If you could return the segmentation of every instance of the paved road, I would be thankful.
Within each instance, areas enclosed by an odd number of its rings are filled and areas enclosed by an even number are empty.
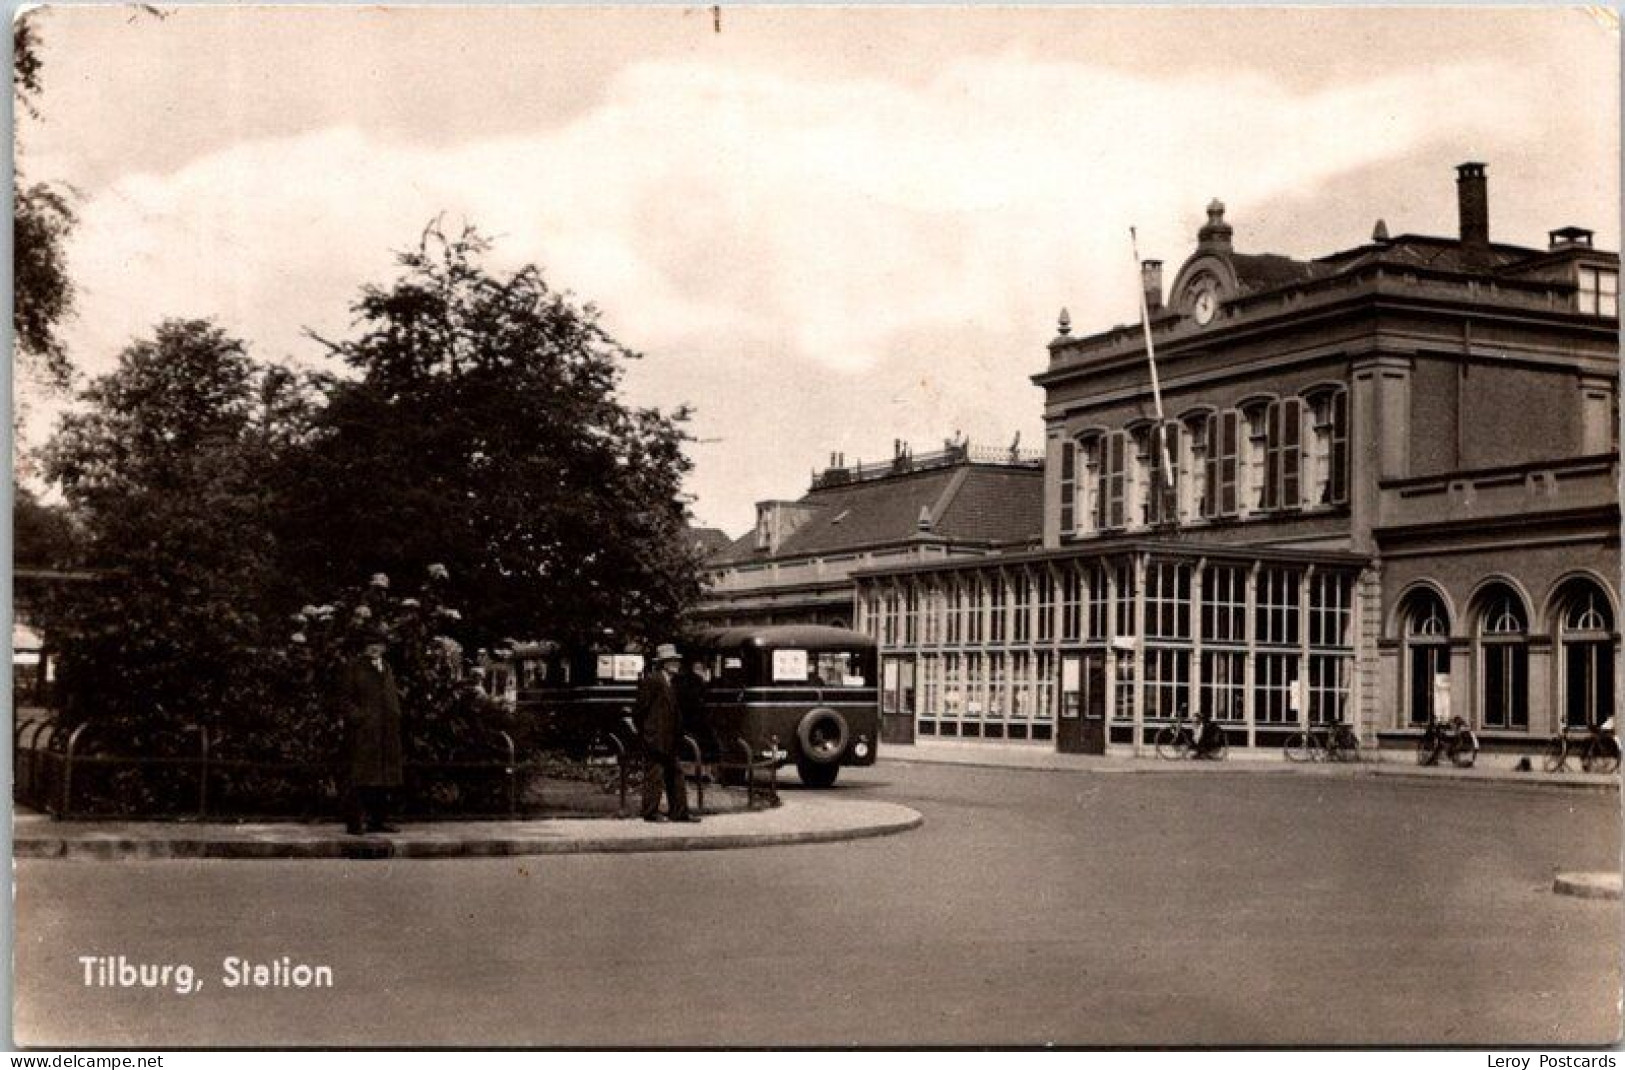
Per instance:
[[[329,1045],[1004,1044],[1152,1045],[1601,1043],[1618,1036],[1620,904],[1552,895],[1552,871],[1618,866],[1618,802],[1602,796],[1495,787],[1299,777],[1117,776],[885,765],[844,780],[837,790],[906,803],[925,813],[926,827],[896,837],[840,844],[690,854],[400,862],[23,862],[17,869],[17,1035],[24,1043]],[[196,994],[84,988],[76,956],[119,953],[147,961],[193,962],[208,979]],[[334,990],[225,990],[217,966],[226,955],[330,964]]]

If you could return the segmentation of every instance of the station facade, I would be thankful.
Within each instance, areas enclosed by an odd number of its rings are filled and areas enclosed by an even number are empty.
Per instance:
[[[1563,226],[1542,250],[1490,241],[1486,167],[1472,162],[1456,169],[1460,231],[1452,238],[1389,233],[1379,220],[1369,243],[1313,260],[1238,252],[1218,201],[1164,295],[1161,263],[1145,261],[1142,279],[1163,398],[1158,420],[1141,323],[1076,337],[1064,311],[1044,369],[1032,378],[1046,393],[1041,540],[961,559],[880,563],[850,573],[855,625],[880,641],[887,737],[1026,741],[1078,752],[1143,747],[1168,720],[1203,709],[1225,726],[1231,746],[1277,747],[1297,727],[1345,719],[1370,743],[1408,746],[1433,717],[1462,716],[1489,750],[1533,751],[1560,728],[1600,723],[1613,715],[1619,680],[1618,254],[1595,249],[1590,231]]]

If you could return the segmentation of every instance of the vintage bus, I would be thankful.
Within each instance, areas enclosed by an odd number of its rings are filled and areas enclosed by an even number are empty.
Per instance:
[[[683,651],[686,658],[705,661],[711,672],[706,704],[713,730],[726,747],[743,738],[756,757],[772,756],[784,764],[794,764],[803,783],[816,789],[833,786],[842,766],[867,766],[876,762],[879,733],[876,642],[848,629],[813,625],[768,625],[712,629],[697,633]]]

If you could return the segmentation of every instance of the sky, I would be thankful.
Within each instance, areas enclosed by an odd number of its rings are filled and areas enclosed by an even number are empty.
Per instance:
[[[1043,368],[1063,305],[1080,335],[1135,320],[1138,282],[1127,229],[1172,280],[1215,196],[1226,203],[1238,250],[1313,257],[1365,242],[1379,217],[1393,233],[1455,234],[1455,164],[1487,162],[1492,239],[1541,247],[1556,226],[1585,225],[1619,249],[1618,17],[1583,8],[724,8],[56,7],[38,12],[44,87],[39,118],[19,120],[17,157],[25,178],[70,185],[81,217],[68,251],[79,307],[66,332],[71,358],[86,378],[109,371],[120,349],[168,316],[211,316],[264,359],[318,367],[325,359],[305,332],[344,337],[360,287],[393,278],[393,259],[438,215],[494,236],[493,267],[539,264],[551,284],[599,307],[608,332],[643,357],[629,366],[623,392],[633,404],[694,408],[688,491],[697,523],[742,535],[761,499],[796,499],[835,451],[852,461],[887,459],[897,438],[924,452],[959,434],[989,446],[1042,443],[1042,396],[1028,378]],[[19,381],[26,444],[42,441],[60,404]]]

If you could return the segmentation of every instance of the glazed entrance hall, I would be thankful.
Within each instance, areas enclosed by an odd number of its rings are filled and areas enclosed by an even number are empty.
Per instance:
[[[965,738],[1052,742],[1061,750],[1100,753],[1110,746],[1150,745],[1156,728],[1201,710],[1223,725],[1230,745],[1278,748],[1299,727],[1347,720],[1356,697],[1354,593],[1363,561],[1353,555],[1215,548],[1211,551],[1140,542],[1090,554],[1035,554],[999,562],[862,575],[858,582],[858,625],[882,643],[883,709],[890,739]]]

